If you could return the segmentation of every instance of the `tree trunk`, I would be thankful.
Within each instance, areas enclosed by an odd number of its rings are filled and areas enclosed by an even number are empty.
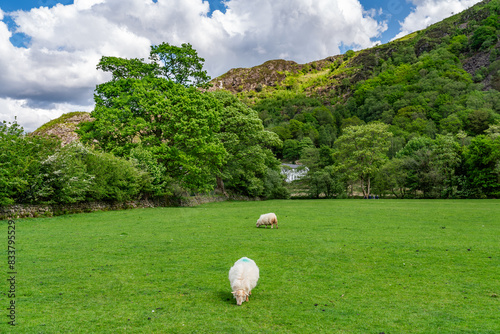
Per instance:
[[[217,184],[217,188],[216,188],[218,192],[222,193],[223,195],[227,197],[228,196],[225,190],[224,183],[221,177],[217,176],[216,179]]]
[[[368,195],[365,188],[365,185],[363,177],[361,177],[360,180],[360,184],[363,194],[363,198],[367,199],[368,197]]]
[[[371,180],[370,176],[368,176],[367,185],[367,196],[370,196],[371,184]]]

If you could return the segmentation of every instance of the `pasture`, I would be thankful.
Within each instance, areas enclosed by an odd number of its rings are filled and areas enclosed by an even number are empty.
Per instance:
[[[500,200],[275,200],[258,202],[228,202],[207,204],[196,207],[141,209],[68,215],[59,217],[16,220],[16,327],[7,325],[7,274],[3,275],[1,289],[1,333],[323,333],[500,333]],[[238,307],[232,296],[228,278],[229,267],[243,255],[255,260],[260,269],[260,279],[248,302]],[[255,223],[261,213],[276,212],[280,229],[256,228]],[[7,221],[1,221],[3,240],[6,249]],[[8,266],[6,256],[2,267]]]

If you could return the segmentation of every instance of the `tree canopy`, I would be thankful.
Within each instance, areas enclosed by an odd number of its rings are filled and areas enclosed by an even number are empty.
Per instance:
[[[218,136],[228,153],[227,163],[222,166],[220,176],[224,183],[225,187],[250,196],[260,196],[269,197],[274,189],[266,189],[266,179],[271,171],[278,172],[279,162],[274,155],[272,149],[281,147],[282,143],[278,136],[274,132],[266,131],[256,112],[241,102],[233,95],[227,92],[219,91],[212,94],[222,104],[221,117],[221,126]],[[272,186],[279,188],[280,184]]]
[[[163,43],[158,46],[152,46],[150,56],[153,62],[147,63],[142,59],[126,59],[114,57],[102,57],[97,67],[112,74],[112,80],[97,86],[94,97],[96,103],[95,108],[91,115],[95,120],[82,125],[79,131],[83,142],[119,156],[130,157],[131,151],[140,147],[152,153],[157,162],[165,167],[165,173],[183,187],[197,191],[212,189],[216,173],[225,161],[226,151],[216,136],[220,126],[219,113],[221,109],[220,103],[212,96],[199,91],[196,87],[204,85],[209,78],[202,69],[203,61],[188,43],[179,48]],[[160,60],[164,62],[163,68],[158,64]]]
[[[365,198],[371,194],[371,179],[387,159],[387,153],[390,144],[389,140],[393,133],[388,132],[388,125],[380,123],[372,123],[367,125],[353,126],[344,129],[343,135],[337,139],[336,144],[335,156],[337,169],[346,173],[349,179],[360,181],[360,185]]]

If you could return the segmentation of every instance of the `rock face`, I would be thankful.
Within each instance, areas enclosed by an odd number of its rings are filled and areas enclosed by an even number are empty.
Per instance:
[[[249,91],[253,90],[258,91],[265,86],[275,86],[286,78],[286,72],[296,72],[300,71],[306,67],[311,67],[320,71],[323,67],[331,65],[339,56],[335,57],[329,57],[325,59],[316,61],[306,64],[299,64],[293,61],[289,61],[281,59],[277,60],[271,60],[266,62],[261,65],[250,68],[240,68],[232,69],[221,76],[211,81],[212,86],[208,91],[213,91],[221,89],[227,90],[235,93],[243,91]]]
[[[277,82],[281,81],[287,76],[283,73],[286,71],[297,71],[302,66],[292,61],[280,60],[270,60],[259,66],[248,68],[240,68],[232,69],[223,75],[215,79],[211,83],[213,86],[208,90],[212,91],[220,89],[224,89],[232,92],[236,92],[252,90],[257,90],[263,86],[275,86]]]
[[[64,114],[58,118],[51,121],[43,125],[32,133],[30,135],[49,136],[47,137],[54,136],[61,140],[61,145],[63,146],[67,145],[76,140],[78,140],[78,135],[75,131],[78,125],[82,122],[87,122],[93,120],[88,112],[72,112],[70,113]]]

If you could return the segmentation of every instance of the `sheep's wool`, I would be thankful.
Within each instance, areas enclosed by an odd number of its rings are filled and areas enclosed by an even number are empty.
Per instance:
[[[231,286],[233,292],[232,292],[237,301],[237,305],[241,305],[245,300],[248,301],[248,297],[251,293],[251,291],[256,285],[259,278],[259,269],[256,264],[253,260],[246,257],[243,257],[234,263],[229,272],[229,279]]]

